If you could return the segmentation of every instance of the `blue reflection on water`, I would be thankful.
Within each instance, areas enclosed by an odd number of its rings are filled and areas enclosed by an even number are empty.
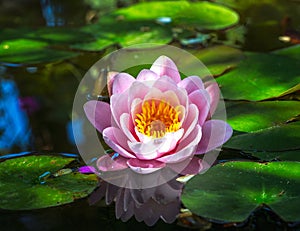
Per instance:
[[[58,26],[62,26],[65,24],[65,20],[60,15],[64,14],[63,13],[63,9],[62,5],[60,1],[46,0],[40,0],[43,15],[46,21],[47,26],[52,27]]]
[[[19,96],[18,90],[16,85],[13,80],[0,79],[0,150],[7,150],[17,147],[24,151],[27,148],[30,142],[31,138],[31,132],[29,128],[29,123],[28,118],[25,112],[21,108],[18,100]]]

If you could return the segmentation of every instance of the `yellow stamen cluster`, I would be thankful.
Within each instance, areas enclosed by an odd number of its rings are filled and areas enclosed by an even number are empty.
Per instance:
[[[174,132],[180,129],[181,123],[179,119],[180,111],[178,107],[173,107],[165,101],[160,101],[150,100],[152,101],[147,101],[142,104],[142,109],[141,113],[137,114],[135,120],[137,129],[141,133],[154,138],[159,138],[163,137],[166,133],[170,132]]]

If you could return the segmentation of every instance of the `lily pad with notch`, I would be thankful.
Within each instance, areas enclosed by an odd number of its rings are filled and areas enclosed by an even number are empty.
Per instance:
[[[226,103],[227,121],[231,126],[234,130],[245,132],[252,132],[271,127],[278,125],[281,125],[290,120],[294,118],[300,114],[300,102],[296,101],[275,101],[253,102],[249,102],[243,101],[237,102],[231,101],[227,101]]]
[[[187,183],[183,191],[182,200],[185,206],[197,215],[211,219],[228,222],[241,222],[247,219],[255,209],[264,204],[268,206],[283,219],[290,222],[300,220],[300,186],[300,163],[296,162],[277,162],[263,163],[235,161],[237,162],[228,162],[214,166],[205,173],[194,177]]]
[[[293,122],[288,124],[280,125],[276,126],[250,133],[243,134],[232,137],[223,147],[245,151],[266,152],[276,152],[292,150],[300,149],[300,122]]]
[[[216,79],[221,88],[224,99],[258,101],[281,96],[285,92],[297,85],[300,81],[300,69],[298,68],[299,64],[299,60],[281,55],[258,53],[246,53],[246,58],[241,61],[235,69]]]

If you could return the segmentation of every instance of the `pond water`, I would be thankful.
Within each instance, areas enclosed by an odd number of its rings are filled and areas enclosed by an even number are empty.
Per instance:
[[[124,0],[80,0],[76,1],[66,0],[18,0],[12,1],[0,0],[0,42],[2,48],[1,52],[13,45],[16,39],[20,45],[10,53],[0,54],[0,156],[25,152],[45,153],[78,153],[72,132],[72,112],[73,100],[79,84],[84,75],[95,62],[105,55],[119,48],[120,44],[114,43],[99,50],[92,50],[93,46],[85,49],[85,42],[89,43],[89,33],[102,28],[80,29],[87,25],[92,26],[107,13],[119,8],[146,1]],[[133,218],[124,223],[116,219],[113,205],[108,206],[102,201],[90,207],[86,199],[80,199],[73,203],[61,206],[34,210],[16,211],[5,209],[0,210],[0,218],[1,230],[98,230],[187,230],[192,227],[201,230],[261,230],[266,227],[270,230],[295,230],[300,229],[299,222],[286,222],[268,208],[259,209],[250,215],[246,221],[241,223],[218,223],[213,220],[206,220],[199,217],[182,218],[171,224],[166,224],[161,220],[153,227],[149,227]],[[265,53],[292,45],[291,41],[287,42],[279,41],[293,38],[293,44],[300,43],[300,2],[295,0],[275,0],[253,1],[217,0],[212,2],[223,4],[237,11],[240,16],[239,24],[226,29],[216,30],[206,29],[196,32],[188,28],[177,37],[173,38],[169,44],[181,47],[192,52],[207,49],[215,45],[223,45],[230,46],[240,52],[248,51]],[[218,157],[219,161],[236,159],[257,160],[257,157],[250,157],[239,151],[234,151],[225,148]],[[223,62],[234,62],[240,58],[234,55]],[[117,33],[118,28],[111,27],[112,33]],[[165,40],[165,35],[158,34]],[[8,40],[12,43],[1,43]],[[180,40],[181,36],[186,40]],[[178,26],[177,30],[183,29]],[[243,132],[239,130],[236,134]]]

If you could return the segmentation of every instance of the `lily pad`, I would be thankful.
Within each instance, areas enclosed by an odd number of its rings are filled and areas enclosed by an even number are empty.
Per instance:
[[[193,177],[186,185],[182,195],[182,200],[185,206],[195,214],[212,219],[233,222],[239,222],[243,221],[260,205],[265,204],[286,221],[296,221],[300,219],[300,186],[300,163],[296,162],[275,162],[267,163],[245,162],[236,161],[238,162],[228,162],[224,164],[219,164],[211,168],[204,174]]]
[[[78,55],[78,53],[74,52],[67,51],[48,48],[48,43],[42,41],[30,39],[12,39],[10,40],[5,40],[0,43],[0,63],[18,63],[26,65],[27,64],[34,64],[38,63],[55,61],[60,60],[66,59],[74,57]]]
[[[253,152],[249,154],[251,155],[265,161],[275,160],[294,161],[299,161],[300,163],[300,149],[298,150],[283,151],[277,152]]]
[[[121,46],[129,46],[134,44],[143,43],[159,43],[164,44],[168,43],[172,41],[172,34],[171,29],[167,27],[163,27],[153,22],[131,22],[124,20],[120,20],[113,16],[109,15],[101,18],[101,20],[96,24],[86,26],[80,29],[85,32],[90,33],[94,39],[93,41],[86,41],[79,43],[71,44],[70,47],[81,50],[92,51],[100,51],[107,47],[112,45],[117,44]]]
[[[275,54],[287,56],[293,58],[299,59],[300,61],[300,44],[298,45],[296,45],[281,49],[274,51],[271,53]]]
[[[208,2],[204,2],[190,3],[186,1],[160,1],[158,2],[147,2],[141,3],[125,8],[116,11],[115,14],[120,17],[124,17],[126,20],[133,21],[154,21],[160,18],[170,18],[172,22],[176,25],[185,25],[191,27],[195,27],[200,29],[204,29],[217,30],[226,28],[235,25],[239,20],[238,14],[234,11],[224,6]]]
[[[26,39],[34,40],[42,42],[46,42],[48,44],[53,44],[57,45],[66,44],[71,44],[75,43],[80,42],[84,39],[84,40],[88,41],[92,39],[89,33],[87,33],[79,29],[71,28],[49,27],[42,27],[38,28],[17,28],[19,29],[11,28],[0,29],[0,36],[1,40]]]
[[[67,158],[56,156],[28,156],[18,158],[10,159],[0,163],[0,209],[17,210],[22,210],[44,208],[70,203],[77,199],[85,197],[94,190],[97,185],[97,180],[95,175],[85,175],[78,173],[71,173],[53,178],[49,177],[43,184],[38,178],[46,172],[50,172],[53,174],[75,159],[71,158]]]
[[[280,96],[283,93],[296,85],[300,82],[300,69],[295,67],[299,66],[299,60],[281,55],[257,53],[247,53],[246,58],[241,61],[237,68],[224,75],[216,79],[221,88],[223,96],[225,99],[257,101]]]
[[[214,76],[218,76],[222,74],[226,71],[230,70],[236,67],[239,62],[245,57],[242,51],[239,50],[228,46],[220,45],[219,46],[215,46],[199,50],[188,50],[189,52],[195,56],[204,63],[209,70]]]
[[[249,133],[235,136],[230,139],[224,146],[224,147],[246,151],[265,151],[269,152],[284,151],[291,150],[300,149],[300,122],[295,122],[284,125],[277,126],[257,131],[258,132]]]
[[[271,127],[282,124],[296,116],[300,113],[300,102],[296,101],[265,101],[263,102],[234,102],[226,103],[227,121],[231,126],[234,130],[246,132],[251,132],[266,128]]]

